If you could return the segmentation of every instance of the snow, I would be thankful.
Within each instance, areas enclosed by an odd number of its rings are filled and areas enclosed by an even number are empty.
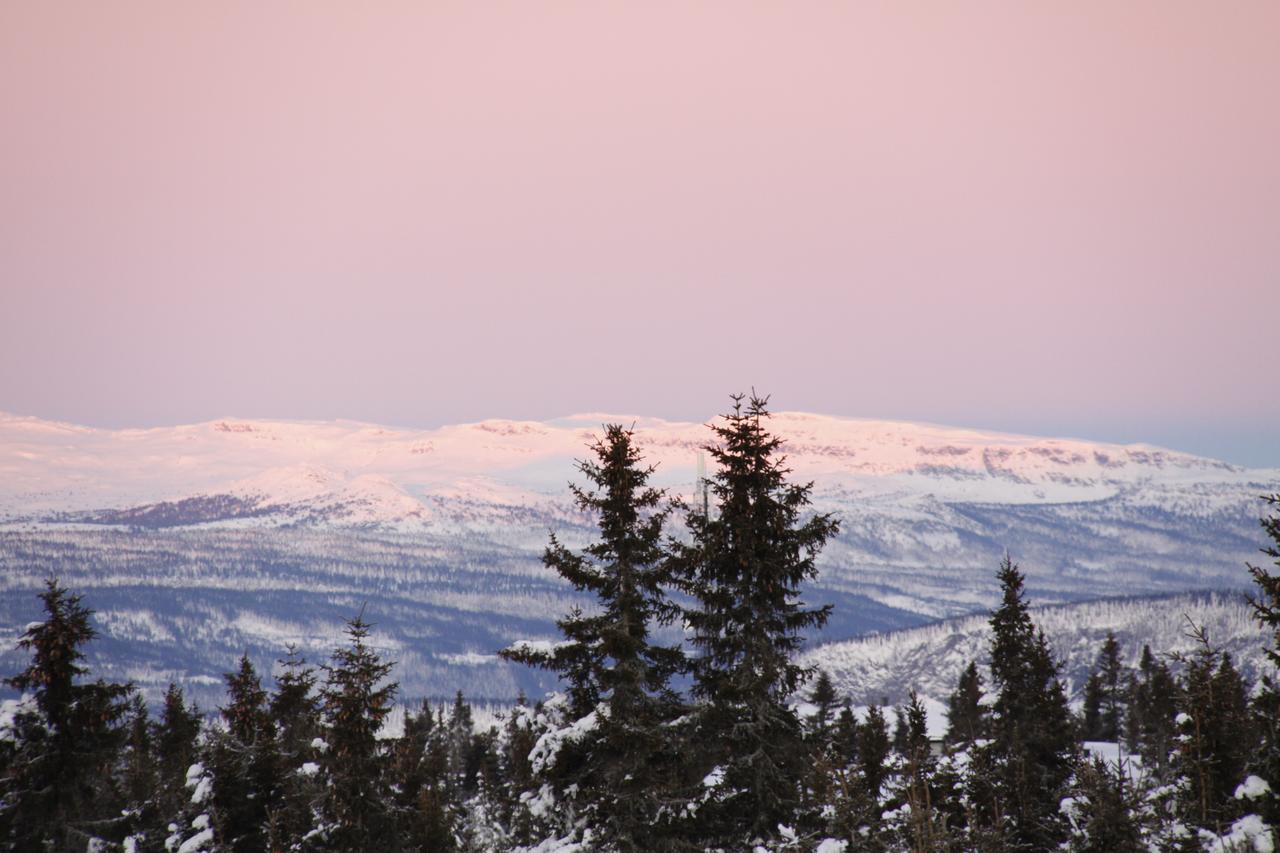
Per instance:
[[[532,847],[520,848],[521,853],[587,853],[594,848],[587,842],[579,842],[569,838],[549,838]]]
[[[1235,799],[1243,799],[1256,800],[1271,792],[1271,787],[1267,781],[1255,775],[1249,775],[1246,780],[1235,789],[1234,795]]]
[[[529,756],[533,771],[539,774],[552,764],[561,749],[565,744],[579,741],[596,728],[602,716],[607,715],[607,706],[601,705],[594,711],[564,727],[550,729],[539,738]]]
[[[308,776],[313,776],[317,774],[320,769],[319,765],[313,762],[305,762],[297,771],[299,775]]]
[[[714,788],[720,785],[723,781],[725,775],[725,771],[723,767],[717,766],[704,777],[702,783],[705,788]]]
[[[13,734],[12,729],[17,716],[25,711],[29,711],[35,709],[35,697],[31,694],[25,694],[17,699],[8,699],[0,700],[0,740],[12,738]]]
[[[1100,759],[1111,767],[1121,769],[1131,781],[1139,781],[1142,777],[1142,764],[1141,757],[1133,754],[1124,749],[1120,743],[1108,742],[1084,741],[1083,747],[1088,755]]]
[[[815,849],[814,853],[844,853],[847,849],[848,845],[846,841],[827,838],[821,841]]]
[[[555,806],[555,796],[552,788],[544,783],[536,794],[524,793],[521,797],[531,815],[536,818],[541,818],[551,813]]]
[[[197,853],[213,842],[214,834],[212,829],[204,829],[181,844],[178,849],[177,853]]]
[[[1275,849],[1271,828],[1258,815],[1248,815],[1233,823],[1228,833],[1220,837],[1208,833],[1208,843],[1205,848],[1208,853],[1238,853],[1238,851],[1252,850],[1258,853],[1274,853]]]
[[[202,763],[194,763],[187,769],[185,787],[194,788],[190,801],[197,804],[205,802],[212,795],[212,778],[205,774],[205,769]]]
[[[558,648],[569,644],[568,641],[537,640],[521,639],[511,643],[508,648],[514,652],[522,652],[540,654],[549,654],[553,652]]]

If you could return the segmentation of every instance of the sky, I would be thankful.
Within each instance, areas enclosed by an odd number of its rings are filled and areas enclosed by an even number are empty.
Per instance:
[[[422,427],[494,417],[544,419],[585,411],[704,420],[725,408],[728,393],[755,386],[779,408],[1171,446],[1251,465],[1280,466],[1276,333],[1280,305],[1280,5],[1273,0],[1206,2],[656,2],[48,3],[17,0],[0,8],[0,410],[101,426],[149,426],[234,417],[349,419]]]

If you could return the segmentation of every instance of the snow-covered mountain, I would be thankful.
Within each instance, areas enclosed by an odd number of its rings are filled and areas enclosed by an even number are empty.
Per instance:
[[[414,500],[462,495],[509,501],[561,495],[572,466],[604,422],[634,423],[639,442],[668,485],[691,485],[698,451],[710,435],[704,425],[616,415],[582,415],[544,423],[495,420],[423,431],[394,429],[352,422],[276,422],[227,420],[171,428],[101,430],[0,413],[0,510],[10,519],[40,519],[56,514],[132,508],[199,497],[230,496],[288,516],[288,507],[317,502],[351,505],[352,509],[315,519],[316,523],[391,526],[431,525]],[[787,439],[787,452],[798,477],[818,480],[821,492],[837,496],[927,496],[943,502],[1018,504],[1077,503],[1153,489],[1163,497],[1174,489],[1187,510],[1208,514],[1233,500],[1233,490],[1259,479],[1275,481],[1280,471],[1251,472],[1217,461],[1145,445],[1115,445],[1064,439],[1045,439],[917,424],[782,413],[772,418],[773,429]]]
[[[279,422],[232,420],[145,430],[104,430],[0,414],[0,627],[24,624],[37,608],[32,592],[54,570],[101,612],[104,641],[124,673],[150,684],[174,676],[213,679],[241,649],[269,660],[289,640],[320,653],[338,638],[341,620],[365,602],[394,654],[419,665],[410,690],[450,692],[453,686],[496,699],[539,686],[536,677],[494,660],[494,649],[516,636],[554,637],[553,621],[575,598],[538,560],[550,529],[571,544],[587,541],[592,525],[572,508],[565,485],[603,422],[631,423],[660,484],[681,496],[693,493],[700,449],[712,436],[705,425],[629,416],[581,415],[543,423],[494,420],[429,430],[403,430],[350,422]],[[1120,445],[782,412],[769,425],[782,438],[796,479],[813,481],[816,506],[839,515],[843,529],[821,557],[821,576],[806,595],[837,606],[824,638],[841,639],[973,612],[995,602],[994,571],[1006,547],[1024,567],[1032,596],[1045,603],[1245,586],[1244,563],[1259,547],[1259,494],[1280,490],[1280,470],[1252,470],[1148,445]]]

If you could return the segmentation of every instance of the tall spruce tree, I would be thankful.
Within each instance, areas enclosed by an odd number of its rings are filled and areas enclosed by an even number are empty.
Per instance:
[[[128,734],[124,725],[132,686],[97,681],[85,684],[80,679],[88,673],[83,646],[97,635],[90,623],[92,611],[81,604],[81,596],[71,593],[51,577],[40,596],[45,612],[45,621],[27,626],[17,646],[33,655],[30,664],[18,675],[5,679],[6,685],[34,696],[34,707],[20,711],[13,721],[14,751],[7,774],[0,782],[0,850],[83,849],[92,837],[119,841],[129,829],[129,820],[120,815],[123,799],[111,772]]]
[[[706,764],[724,769],[712,803],[698,813],[701,841],[739,843],[749,838],[768,839],[777,836],[779,824],[793,823],[806,762],[800,723],[787,701],[809,673],[792,660],[802,643],[802,631],[824,626],[830,607],[806,608],[800,600],[799,585],[817,576],[815,558],[839,525],[829,514],[809,514],[811,484],[788,483],[789,470],[780,454],[782,440],[767,431],[767,398],[733,395],[733,409],[712,427],[715,442],[706,447],[718,468],[709,482],[716,512],[709,514],[696,507],[686,518],[691,541],[678,548],[677,564],[685,588],[695,602],[684,614],[696,652],[693,693],[700,701],[697,742],[707,748]]]
[[[996,770],[993,792],[998,801],[989,813],[997,816],[996,830],[1008,850],[1039,850],[1053,848],[1065,838],[1067,828],[1059,809],[1078,757],[1074,725],[1056,663],[1042,631],[1033,624],[1024,596],[1024,577],[1007,555],[997,573],[1002,587],[1002,601],[991,617],[991,673],[996,692],[991,745]]]
[[[685,666],[681,649],[653,642],[653,627],[670,622],[679,613],[668,597],[671,567],[663,529],[669,513],[663,491],[648,484],[654,469],[644,464],[632,431],[612,423],[591,447],[594,458],[577,463],[588,485],[569,484],[579,510],[595,516],[600,537],[581,552],[570,551],[553,534],[543,562],[582,591],[594,594],[599,606],[589,615],[576,610],[557,622],[567,641],[550,653],[517,646],[502,652],[509,659],[557,671],[570,682],[571,714],[579,720],[593,713],[595,725],[591,733],[564,752],[564,759],[577,762],[572,781],[581,793],[579,799],[601,842],[625,850],[652,849],[665,830],[660,811],[678,758],[669,723],[679,712],[679,700],[670,687],[671,678]]]
[[[390,849],[395,831],[386,770],[387,754],[376,737],[391,709],[398,684],[386,680],[395,663],[386,661],[367,643],[371,625],[363,620],[363,612],[347,623],[348,645],[334,649],[330,663],[322,667],[327,677],[321,692],[325,744],[321,760],[328,784],[322,810],[327,823],[324,835],[332,850]]]
[[[316,774],[310,772],[317,764],[317,753],[312,743],[320,733],[320,699],[316,692],[316,672],[299,653],[296,646],[290,645],[286,647],[286,657],[278,661],[279,669],[276,678],[276,687],[269,700],[268,712],[276,733],[275,746],[282,774],[282,781],[280,793],[268,816],[268,842],[271,849],[285,849],[292,839],[301,839],[312,826],[312,803],[321,799],[321,788]]]
[[[237,670],[223,674],[227,685],[228,703],[220,711],[226,730],[213,732],[208,745],[206,760],[213,779],[212,806],[218,836],[227,849],[233,851],[251,851],[263,849],[269,813],[277,804],[281,794],[282,780],[275,740],[275,729],[268,711],[267,696],[256,671],[247,655],[241,657]]]
[[[276,679],[276,688],[269,701],[269,715],[276,730],[279,748],[283,757],[291,767],[310,759],[312,752],[311,743],[319,733],[320,700],[316,692],[316,672],[300,654],[296,646],[291,645],[286,648],[286,657],[278,661],[280,669]]]
[[[179,814],[191,794],[185,787],[188,768],[197,760],[197,740],[200,734],[201,716],[197,707],[186,703],[182,689],[174,683],[170,683],[162,700],[159,718],[153,737],[157,756],[158,790],[157,803],[162,826]]]

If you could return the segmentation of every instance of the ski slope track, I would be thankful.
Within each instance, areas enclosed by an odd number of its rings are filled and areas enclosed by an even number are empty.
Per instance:
[[[592,522],[572,507],[566,486],[604,422],[631,424],[659,485],[685,498],[693,493],[700,448],[712,437],[706,426],[627,415],[586,414],[545,422],[493,420],[429,430],[400,429],[355,422],[298,422],[231,419],[166,428],[105,430],[0,413],[0,667],[13,672],[21,658],[9,650],[22,627],[40,614],[34,594],[53,572],[99,612],[94,664],[153,693],[175,678],[217,702],[221,675],[243,651],[266,667],[291,642],[318,660],[340,639],[342,621],[364,605],[384,651],[397,660],[405,696],[450,694],[458,687],[477,699],[503,700],[548,686],[540,674],[498,662],[493,652],[513,639],[554,640],[554,619],[580,599],[539,561],[550,530],[574,546],[593,536]],[[821,577],[806,589],[807,601],[836,605],[830,625],[814,640],[837,641],[981,611],[996,601],[994,572],[1006,548],[1027,573],[1030,594],[1038,604],[1243,588],[1249,582],[1243,565],[1260,546],[1261,494],[1280,490],[1280,469],[1252,470],[1148,445],[1119,445],[787,412],[771,418],[797,482],[813,481],[815,508],[838,515],[842,531],[820,557]]]

